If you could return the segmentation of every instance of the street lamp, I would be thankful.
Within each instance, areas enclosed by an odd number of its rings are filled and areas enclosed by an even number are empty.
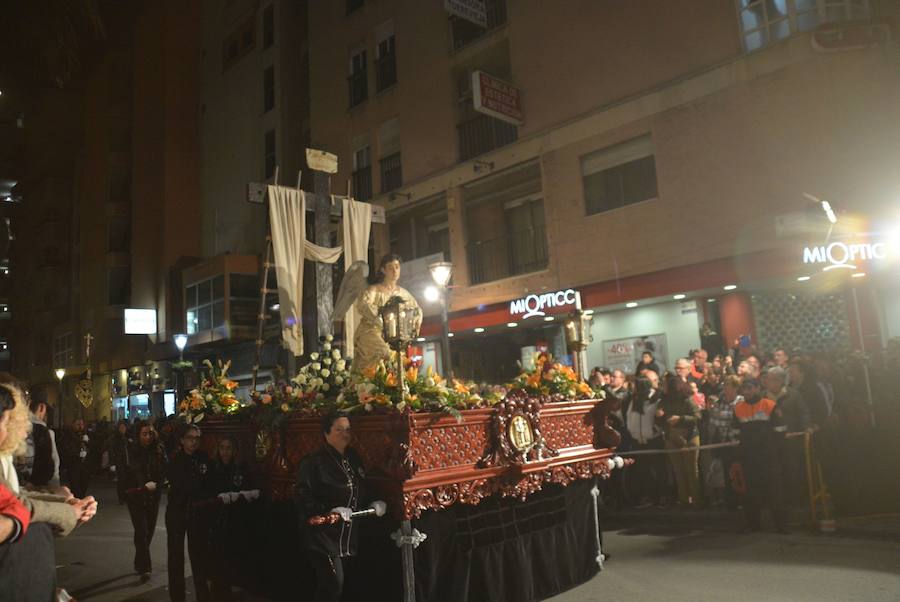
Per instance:
[[[442,370],[443,374],[446,379],[452,378],[452,369],[449,344],[449,323],[448,318],[449,296],[450,289],[449,284],[452,274],[452,262],[434,262],[428,266],[432,277],[435,283],[439,288],[441,293],[442,313],[442,338],[441,342]]]
[[[59,415],[58,419],[59,425],[57,426],[61,427],[65,425],[63,414],[64,407],[63,394],[63,382],[66,372],[65,368],[58,368],[54,371],[58,381]]]
[[[179,361],[183,363],[183,352],[186,345],[188,341],[188,335],[184,334],[175,334],[174,337],[174,342],[176,346],[179,351]]]

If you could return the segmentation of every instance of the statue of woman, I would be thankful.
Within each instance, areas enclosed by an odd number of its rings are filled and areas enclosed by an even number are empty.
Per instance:
[[[357,300],[355,306],[361,317],[355,336],[354,347],[354,371],[362,373],[375,366],[382,360],[389,360],[391,351],[382,336],[382,321],[380,315],[381,308],[393,297],[399,297],[403,300],[405,309],[420,308],[415,299],[407,290],[397,285],[401,270],[400,256],[393,254],[388,254],[381,259],[378,269],[370,278],[370,284],[361,294]],[[416,330],[421,326],[421,312],[420,310]]]

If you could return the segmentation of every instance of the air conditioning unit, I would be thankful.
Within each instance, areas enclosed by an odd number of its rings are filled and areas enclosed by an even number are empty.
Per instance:
[[[824,53],[858,50],[886,44],[891,41],[891,28],[889,23],[883,19],[839,21],[821,24],[817,29],[813,31],[810,39],[813,50]]]

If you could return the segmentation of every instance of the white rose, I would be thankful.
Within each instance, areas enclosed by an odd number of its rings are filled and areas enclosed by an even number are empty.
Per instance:
[[[346,366],[346,362],[343,360],[338,360],[336,364],[336,366],[337,370],[342,371],[344,370]]]
[[[326,343],[327,342],[332,342],[333,340],[333,335],[329,335],[331,334],[325,336]]]
[[[335,383],[339,385],[343,383],[344,381],[343,377],[339,376],[341,375],[336,375],[334,381],[335,379]]]
[[[314,361],[318,359],[319,358],[319,354],[316,352],[314,352],[310,354],[310,359]]]
[[[430,387],[435,385],[435,383],[434,379],[429,377],[425,381],[426,386],[428,386]]]
[[[341,358],[341,353],[339,349],[335,349],[332,353],[332,357],[336,360],[340,360]]]
[[[332,361],[331,358],[327,357],[323,360],[323,362],[326,366],[331,365]]]
[[[319,362],[315,362],[311,366],[313,370],[318,371],[321,369],[321,365]]]
[[[323,378],[327,378],[329,377],[331,373],[329,369],[325,368],[320,373]]]
[[[333,346],[329,343],[325,343],[322,347],[323,351],[331,351],[332,347]]]
[[[212,401],[213,397],[213,395],[211,394],[207,394],[205,397],[206,401]]]
[[[297,383],[303,385],[301,384],[306,384],[307,380],[307,379],[306,375],[301,373],[296,376],[295,381]]]
[[[323,391],[327,391],[330,389],[330,385],[326,383],[322,385],[322,389]]]

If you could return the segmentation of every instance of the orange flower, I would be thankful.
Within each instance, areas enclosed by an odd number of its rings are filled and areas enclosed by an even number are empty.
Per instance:
[[[220,405],[228,407],[237,404],[238,400],[236,398],[229,396],[223,396],[220,400]]]
[[[540,386],[541,374],[540,372],[535,372],[527,377],[526,384],[527,386],[537,388]]]
[[[197,399],[194,399],[190,404],[190,408],[193,410],[199,410],[203,408],[203,404],[201,400]]]
[[[229,391],[233,390],[238,387],[238,383],[234,381],[226,381],[225,386]]]
[[[416,382],[418,378],[418,368],[414,367],[411,367],[406,370],[406,380],[410,382]]]
[[[392,387],[396,386],[398,381],[396,376],[393,372],[389,372],[386,376],[386,381],[385,379],[386,386]]]
[[[470,391],[468,387],[458,380],[454,379],[453,383],[455,391],[459,393],[468,394]]]
[[[366,369],[362,372],[363,376],[368,379],[373,379],[375,375],[377,370],[377,366],[373,366]]]
[[[261,397],[261,403],[267,405],[271,403],[272,401],[272,396],[269,394],[263,394]]]
[[[593,391],[588,384],[584,382],[580,382],[577,386],[579,392],[585,395],[592,395]]]
[[[179,406],[179,410],[183,412],[184,411],[188,409],[188,402],[186,399],[181,402]]]
[[[378,394],[373,397],[375,402],[381,405],[390,405],[390,400],[387,395],[383,394]]]

